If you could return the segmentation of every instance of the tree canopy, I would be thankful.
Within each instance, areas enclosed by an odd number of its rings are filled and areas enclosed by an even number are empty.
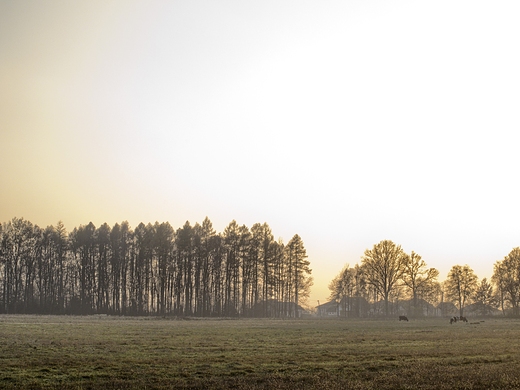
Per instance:
[[[383,298],[385,306],[385,315],[389,315],[389,302],[390,294],[395,291],[398,282],[403,274],[404,270],[406,255],[400,246],[395,244],[389,240],[383,240],[371,249],[366,250],[362,259],[362,265],[367,283],[373,287],[378,295]]]
[[[133,231],[126,221],[111,227],[105,223],[96,228],[93,223],[76,227],[68,234],[62,223],[43,229],[26,220],[17,218],[0,226],[0,313],[43,313],[153,315],[206,316],[260,316],[277,317],[298,316],[312,284],[311,271],[303,241],[296,233],[286,246],[282,240],[275,241],[268,223],[256,224],[250,229],[233,221],[220,233],[216,233],[208,217],[200,224],[191,225],[188,221],[176,230],[168,222],[140,223]]]
[[[456,265],[451,268],[448,274],[446,281],[444,283],[444,288],[447,299],[456,304],[460,312],[462,318],[465,305],[472,297],[476,291],[478,279],[473,270],[467,265],[462,266]]]

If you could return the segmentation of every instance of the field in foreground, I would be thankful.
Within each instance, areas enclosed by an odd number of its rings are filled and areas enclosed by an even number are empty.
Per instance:
[[[287,320],[182,320],[151,318],[43,316],[16,316],[0,315],[0,388],[92,389],[96,388],[119,389],[135,388],[144,389],[192,388],[285,389],[486,389],[520,388],[520,320],[495,319],[450,325],[446,319],[428,319],[409,322],[323,319]]]

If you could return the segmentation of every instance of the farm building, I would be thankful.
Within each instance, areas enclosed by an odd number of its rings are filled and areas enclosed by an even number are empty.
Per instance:
[[[368,315],[371,305],[364,297],[346,297],[338,302],[333,300],[317,306],[316,309],[316,315],[323,317],[365,317]]]

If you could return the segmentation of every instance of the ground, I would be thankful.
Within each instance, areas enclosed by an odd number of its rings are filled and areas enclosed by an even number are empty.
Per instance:
[[[396,389],[489,389],[520,388],[520,320],[494,318],[450,325],[448,319],[441,318],[401,321],[397,318],[389,320],[304,319],[300,320],[236,319],[205,320],[146,317],[138,318],[98,316],[79,317],[71,316],[44,316],[0,315],[0,388],[62,389],[129,388],[168,389],[172,388],[311,389]]]

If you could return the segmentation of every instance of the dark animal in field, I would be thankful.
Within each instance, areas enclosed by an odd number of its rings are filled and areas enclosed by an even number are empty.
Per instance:
[[[399,321],[409,321],[407,317],[405,316],[399,316]]]
[[[466,322],[467,323],[468,321],[466,317],[462,316],[459,317],[455,316],[450,318],[450,324],[456,323],[458,321]]]

